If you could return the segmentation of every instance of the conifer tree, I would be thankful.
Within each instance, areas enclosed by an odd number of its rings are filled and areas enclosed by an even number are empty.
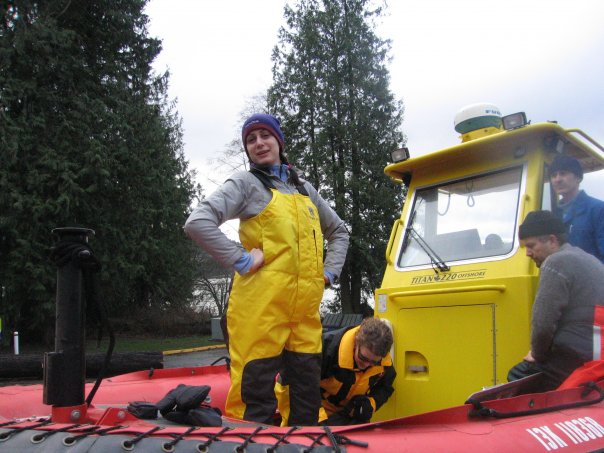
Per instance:
[[[380,282],[384,267],[384,256],[390,228],[399,211],[402,198],[400,187],[390,182],[383,172],[391,151],[405,143],[401,129],[403,106],[389,90],[389,74],[387,68],[389,42],[378,37],[373,29],[383,11],[370,0],[299,0],[294,8],[285,7],[286,25],[280,30],[279,41],[273,52],[273,84],[269,91],[269,106],[282,120],[287,137],[290,160],[300,166],[307,178],[333,206],[350,228],[351,242],[341,280],[341,299],[343,312],[364,312],[366,302]]]
[[[97,233],[90,242],[102,264],[101,281],[102,295],[112,314],[125,316],[132,309],[158,304],[181,303],[189,298],[193,278],[192,247],[182,232],[182,226],[196,189],[183,153],[181,123],[173,105],[167,98],[168,73],[155,76],[150,65],[161,50],[160,40],[147,36],[148,17],[143,13],[146,0],[101,0],[90,2],[71,0],[10,0],[1,5],[0,45],[0,284],[6,288],[4,302],[5,322],[11,329],[28,330],[40,334],[52,328],[56,269],[49,259],[49,249],[57,239],[50,233],[55,227],[76,226],[91,228]]]

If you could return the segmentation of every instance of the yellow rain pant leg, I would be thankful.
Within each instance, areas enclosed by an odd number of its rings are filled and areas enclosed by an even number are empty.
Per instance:
[[[236,278],[233,288],[227,312],[227,327],[229,335],[229,352],[231,360],[231,384],[226,403],[226,416],[269,424],[276,410],[276,399],[274,395],[275,376],[282,367],[282,356],[283,348],[290,334],[290,328],[287,322],[278,320],[287,320],[284,304],[275,302],[268,287],[262,294],[258,294],[263,286],[258,284],[253,280],[263,280],[265,276],[262,271],[247,277]]]
[[[288,375],[289,389],[289,413],[287,422],[288,426],[315,426],[318,422],[319,414],[319,410],[321,403],[320,386],[321,360],[321,354],[316,354],[285,351],[284,354],[285,371]]]

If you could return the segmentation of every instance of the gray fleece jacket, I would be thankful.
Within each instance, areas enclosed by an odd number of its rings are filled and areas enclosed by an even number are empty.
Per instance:
[[[184,227],[186,233],[224,267],[231,269],[244,252],[242,244],[231,240],[218,227],[230,219],[247,219],[257,215],[265,208],[272,198],[272,194],[256,176],[246,170],[234,174],[212,194],[201,202],[188,218]],[[328,244],[323,268],[335,276],[339,276],[346,257],[349,238],[349,233],[344,223],[330,206],[306,180],[304,186],[318,211],[323,235]],[[282,182],[277,176],[269,176],[279,192],[287,194],[297,193],[295,186]]]
[[[541,265],[538,290],[533,307],[532,322],[531,350],[534,358],[539,362],[547,361],[547,355],[558,352],[576,354],[586,361],[594,359],[594,306],[604,304],[604,266],[597,258],[570,244],[563,244],[559,250],[546,258]]]

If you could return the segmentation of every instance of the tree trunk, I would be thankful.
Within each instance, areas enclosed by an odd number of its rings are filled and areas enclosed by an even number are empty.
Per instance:
[[[113,353],[106,377],[114,376],[120,374],[149,369],[151,368],[158,369],[163,369],[163,356],[162,352],[129,352],[127,353]],[[9,378],[43,378],[43,354],[27,354],[25,355],[0,355],[0,379]],[[90,378],[95,378],[97,377],[105,358],[105,353],[86,354],[86,376]]]
[[[349,264],[349,260],[347,259],[341,273],[340,280],[342,313],[354,313],[353,308],[351,293],[350,275]]]

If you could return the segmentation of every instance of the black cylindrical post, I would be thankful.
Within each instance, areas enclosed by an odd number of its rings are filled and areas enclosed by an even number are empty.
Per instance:
[[[52,231],[60,236],[58,247],[68,244],[69,250],[75,250],[75,256],[67,254],[68,259],[58,264],[57,275],[55,338],[55,352],[45,354],[44,363],[44,403],[61,407],[76,406],[84,403],[84,394],[86,366],[85,361],[85,315],[86,311],[83,294],[83,279],[82,270],[78,265],[77,258],[86,258],[77,254],[90,254],[87,245],[89,236],[94,234],[93,230],[82,228],[58,228]],[[84,246],[78,251],[78,243]]]

